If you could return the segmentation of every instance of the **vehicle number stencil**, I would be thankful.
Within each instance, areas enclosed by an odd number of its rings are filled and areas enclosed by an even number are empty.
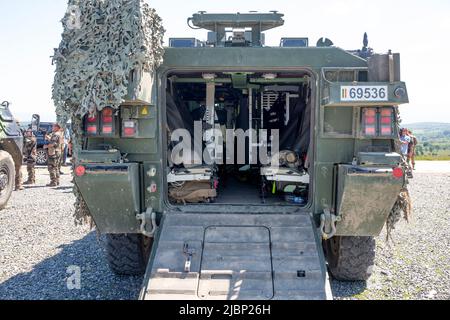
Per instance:
[[[341,101],[353,102],[356,101],[388,101],[388,86],[341,86]]]

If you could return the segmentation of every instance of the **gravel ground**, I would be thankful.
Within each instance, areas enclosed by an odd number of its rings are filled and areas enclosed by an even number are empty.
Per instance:
[[[38,184],[21,192],[14,192],[8,208],[0,213],[0,299],[7,300],[15,299],[22,300],[120,300],[137,299],[142,281],[142,277],[119,277],[109,271],[103,253],[103,240],[86,227],[74,227],[72,216],[74,199],[71,193],[70,175],[66,174],[62,178],[62,186],[55,189],[46,188],[49,179],[48,172],[41,167],[38,171]],[[402,222],[398,225],[394,238],[394,243],[386,243],[384,234],[378,239],[377,258],[374,276],[367,282],[357,282],[353,283],[333,281],[332,286],[335,299],[450,299],[450,170],[446,173],[417,172],[410,188],[414,203],[414,217],[410,223]],[[68,290],[67,282],[72,273],[67,273],[73,266],[81,268],[81,290]]]
[[[102,250],[102,241],[98,239],[96,232],[90,232],[89,227],[75,227],[72,216],[74,199],[70,182],[72,178],[69,174],[62,176],[62,185],[58,188],[46,188],[49,178],[48,171],[44,168],[38,169],[37,185],[20,192],[14,192],[10,202],[8,208],[0,213],[0,299],[37,300],[94,300],[116,300],[137,299],[143,278],[115,276],[108,268]],[[81,268],[81,290],[69,290],[67,286],[67,279],[74,273],[67,273],[73,265]],[[70,172],[65,167],[64,172]]]
[[[413,216],[409,224],[401,220],[393,235],[393,241],[387,243],[385,230],[377,240],[377,257],[373,275],[368,282],[359,282],[349,283],[337,281],[332,282],[333,293],[336,299],[362,299],[366,300],[387,299],[401,299],[406,300],[433,299],[450,300],[450,163],[446,163],[447,167],[437,166],[442,168],[442,173],[435,173],[433,163],[418,163],[418,170],[409,187],[413,203]]]

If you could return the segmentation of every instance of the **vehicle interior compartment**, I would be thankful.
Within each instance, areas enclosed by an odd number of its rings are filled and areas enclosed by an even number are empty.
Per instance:
[[[168,199],[172,205],[204,204],[255,205],[281,205],[306,206],[310,198],[311,172],[309,166],[309,158],[311,136],[312,98],[311,76],[305,72],[180,72],[169,74],[167,80],[166,102],[168,159],[167,166]]]

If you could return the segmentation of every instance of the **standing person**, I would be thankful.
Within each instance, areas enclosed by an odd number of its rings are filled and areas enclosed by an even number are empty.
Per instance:
[[[408,134],[408,130],[404,128],[405,129],[401,129],[400,133],[401,151],[403,158],[404,156],[405,161],[407,161],[409,153],[409,146],[411,142],[411,139],[409,135]],[[410,166],[408,162],[407,164],[408,168],[407,169],[407,175],[409,178],[413,178],[412,171]]]
[[[48,168],[50,175],[51,182],[46,186],[50,187],[54,187],[59,186],[60,182],[60,175],[59,166],[61,159],[61,143],[62,139],[61,134],[61,128],[58,124],[54,124],[52,129],[52,133],[46,137],[45,149],[47,149],[48,155]]]
[[[60,130],[60,140],[61,154],[58,168],[59,172],[60,175],[64,175],[64,172],[62,172],[61,167],[65,164],[66,158],[66,144],[65,135],[65,131],[62,127]]]
[[[408,136],[410,137],[411,141],[409,145],[408,162],[409,165],[412,166],[412,169],[415,170],[415,162],[416,148],[418,144],[418,142],[417,138],[413,135],[412,131],[408,130]]]
[[[411,141],[411,139],[408,134],[408,130],[404,128],[400,131],[401,152],[402,153],[406,160],[407,159],[409,152],[409,145]]]
[[[33,185],[36,183],[35,170],[36,161],[37,153],[37,140],[33,133],[32,129],[30,128],[25,132],[24,141],[24,158],[27,163],[28,180],[23,184],[28,185]]]
[[[22,182],[23,177],[21,169],[22,167],[22,163],[18,163],[16,160],[15,165],[15,174],[16,172],[15,179],[15,191],[23,191],[24,189]],[[22,136],[24,136],[24,134],[23,130],[20,125],[20,121],[19,119],[15,119],[17,125],[20,131]]]

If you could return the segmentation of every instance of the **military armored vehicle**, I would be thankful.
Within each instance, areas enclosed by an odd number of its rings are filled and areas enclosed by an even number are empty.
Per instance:
[[[13,191],[15,182],[16,172],[21,167],[23,159],[22,151],[23,147],[23,135],[19,126],[13,116],[9,108],[10,103],[6,101],[0,105],[0,210],[6,207]]]
[[[85,116],[82,148],[76,151],[75,183],[100,232],[107,236],[107,255],[112,271],[123,275],[146,274],[141,299],[196,299],[205,300],[228,299],[326,299],[331,297],[327,268],[335,278],[342,280],[366,280],[371,276],[375,254],[375,237],[379,235],[407,179],[396,144],[398,137],[398,106],[408,102],[407,88],[400,78],[400,55],[395,53],[376,54],[368,48],[366,37],[363,49],[348,51],[338,48],[328,39],[320,39],[314,47],[307,38],[283,38],[280,48],[265,46],[265,32],[284,25],[282,13],[211,14],[200,11],[187,20],[191,28],[208,30],[206,42],[191,38],[172,38],[161,65],[154,74],[140,76],[130,75],[129,95],[119,110],[110,108]]]

